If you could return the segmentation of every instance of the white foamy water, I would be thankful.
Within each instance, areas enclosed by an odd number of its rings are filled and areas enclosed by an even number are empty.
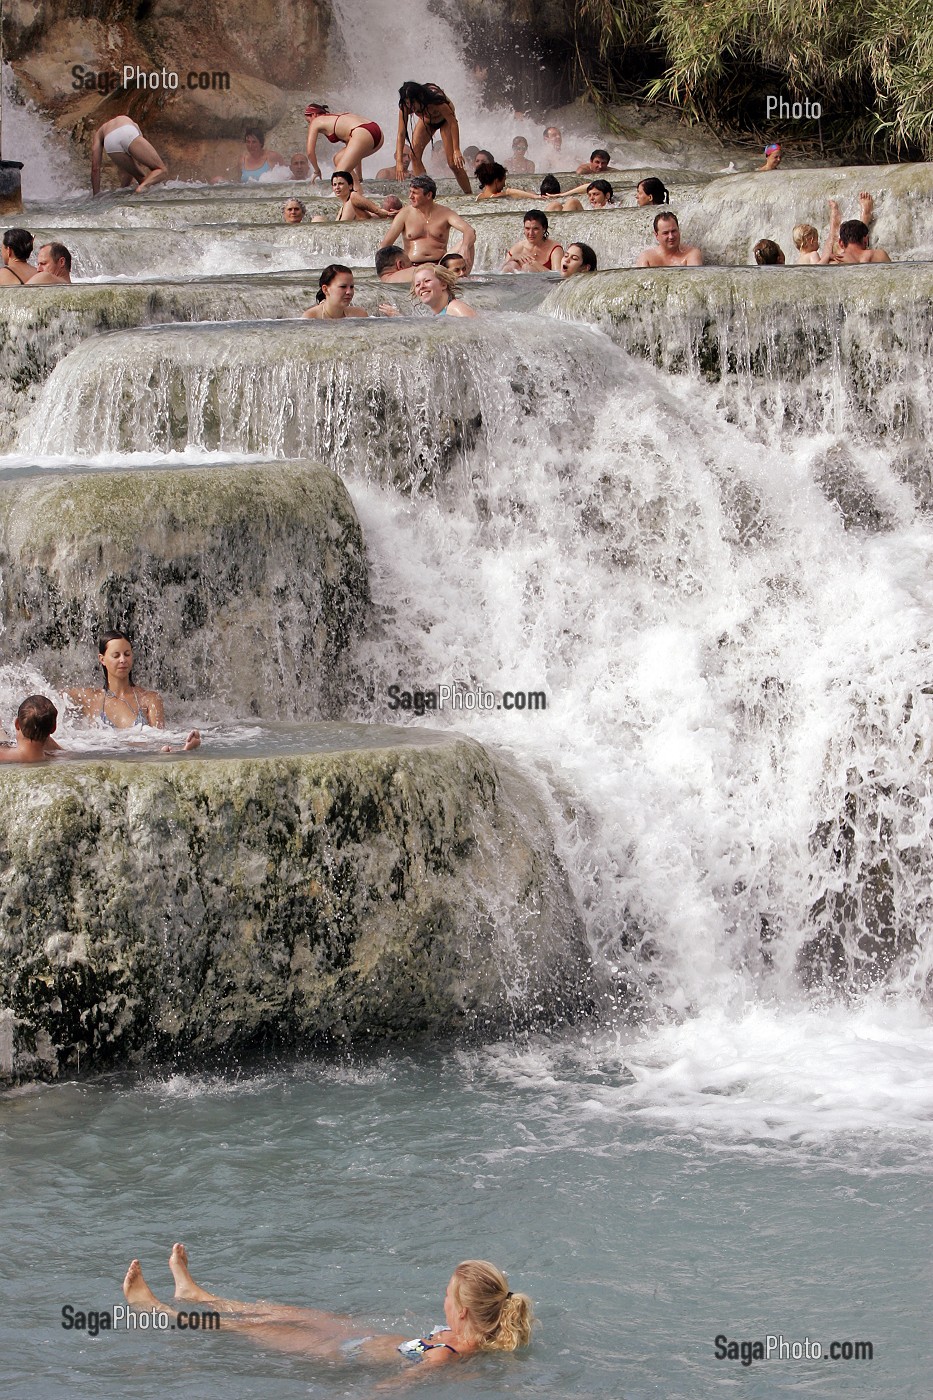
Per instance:
[[[676,1015],[729,1004],[736,982],[792,996],[803,977],[866,981],[885,976],[919,994],[928,971],[926,936],[933,792],[929,767],[933,729],[928,667],[933,534],[920,518],[882,535],[848,531],[813,477],[813,446],[800,444],[780,462],[710,417],[700,394],[681,385],[677,395],[641,370],[625,390],[600,398],[600,422],[571,459],[541,443],[537,461],[496,460],[456,502],[410,504],[370,487],[352,487],[373,563],[373,594],[385,622],[377,642],[360,660],[376,692],[367,715],[385,717],[390,683],[427,690],[446,682],[548,692],[546,713],[449,712],[422,722],[445,722],[520,754],[550,791],[561,853],[574,877],[594,942],[626,997],[633,980],[655,1012],[665,1005]],[[867,930],[885,920],[871,901],[896,901],[901,933],[900,947],[858,947]],[[812,949],[828,924],[841,941],[833,956]],[[854,834],[846,847],[843,829],[855,803]]]
[[[706,1009],[690,1019],[641,1034],[595,1033],[576,1046],[536,1043],[523,1050],[494,1046],[485,1057],[493,1073],[513,1090],[532,1090],[547,1099],[572,1139],[596,1119],[625,1133],[637,1125],[754,1159],[793,1152],[817,1160],[832,1152],[832,1160],[879,1171],[906,1156],[917,1167],[929,1172],[933,1142],[933,1031],[928,1018],[910,999],[866,998],[851,1006],[746,1001],[739,985],[731,1007]]]
[[[84,177],[50,120],[22,95],[10,65],[5,62],[2,66],[3,128],[3,159],[22,161],[21,186],[24,200],[59,198],[64,195],[75,197],[89,189],[90,179],[89,167]]]

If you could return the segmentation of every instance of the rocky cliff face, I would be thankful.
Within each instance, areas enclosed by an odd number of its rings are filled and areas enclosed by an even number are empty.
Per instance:
[[[233,1058],[247,1050],[307,1048],[318,1040],[508,1029],[579,1013],[591,992],[589,963],[578,919],[538,801],[523,782],[473,741],[385,729],[386,747],[372,748],[372,729],[358,727],[368,748],[268,759],[71,763],[0,772],[0,1082],[177,1057],[181,1064]]]
[[[343,658],[368,613],[368,584],[362,535],[350,498],[337,476],[307,463],[275,464],[166,471],[131,471],[34,478],[0,486],[0,608],[5,624],[4,641],[10,656],[28,655],[51,678],[93,675],[96,633],[117,626],[129,631],[145,661],[146,683],[181,698],[255,715],[315,719],[343,711],[346,701]]]
[[[134,5],[117,0],[92,5],[83,0],[14,0],[7,13],[5,35],[7,55],[26,94],[52,114],[60,128],[86,143],[99,122],[125,111],[138,121],[179,176],[220,172],[239,149],[244,125],[253,122],[268,130],[281,120],[288,106],[287,92],[323,81],[331,19],[329,0],[307,0],[282,7],[268,0],[142,0]],[[124,85],[124,67],[134,68],[133,80]],[[177,89],[169,86],[177,74]]]

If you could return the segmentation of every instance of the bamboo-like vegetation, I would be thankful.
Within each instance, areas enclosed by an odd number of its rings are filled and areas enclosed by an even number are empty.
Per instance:
[[[586,86],[597,100],[608,101],[623,94],[668,102],[691,120],[702,120],[722,130],[774,133],[777,123],[765,123],[765,96],[781,93],[789,100],[820,102],[824,113],[820,136],[841,150],[871,149],[875,155],[933,159],[933,4],[928,0],[577,0],[574,8],[577,63]]]

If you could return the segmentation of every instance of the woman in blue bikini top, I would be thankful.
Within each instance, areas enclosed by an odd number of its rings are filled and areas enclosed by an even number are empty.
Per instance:
[[[274,167],[288,164],[278,151],[265,151],[265,135],[258,127],[246,127],[244,138],[245,153],[240,156],[240,180],[244,183],[258,181],[262,175],[270,172]]]
[[[132,644],[121,632],[108,632],[99,638],[98,657],[104,676],[103,688],[90,687],[73,689],[66,692],[78,705],[85,716],[102,728],[114,730],[142,729],[148,726],[159,730],[165,727],[163,702],[158,692],[142,689],[133,683],[132,671],[134,656]],[[201,741],[198,730],[191,730],[183,747],[187,750],[198,747]],[[163,751],[171,751],[170,746],[163,746]]]
[[[175,1299],[183,1305],[190,1303],[208,1306],[217,1313],[230,1315],[222,1324],[223,1330],[249,1333],[253,1342],[297,1353],[336,1360],[357,1357],[371,1363],[398,1361],[399,1354],[409,1362],[436,1365],[481,1352],[512,1351],[529,1343],[534,1322],[531,1300],[524,1294],[512,1292],[502,1271],[485,1260],[465,1260],[455,1268],[444,1298],[445,1325],[437,1326],[428,1336],[410,1339],[389,1335],[361,1335],[358,1323],[345,1315],[270,1303],[247,1303],[215,1295],[200,1287],[190,1274],[186,1246],[175,1244],[168,1261],[175,1280]],[[124,1294],[130,1305],[173,1315],[175,1310],[159,1302],[144,1280],[138,1260],[132,1260],[124,1282]]]

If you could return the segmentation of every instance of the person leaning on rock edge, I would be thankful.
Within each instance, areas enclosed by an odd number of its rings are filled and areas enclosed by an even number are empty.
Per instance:
[[[107,155],[120,172],[120,184],[123,189],[137,181],[135,193],[139,193],[168,178],[168,171],[161,157],[148,140],[143,136],[139,127],[128,115],[123,114],[103,122],[94,134],[91,147],[91,177],[92,195],[97,196],[100,192],[100,179],[103,156]]]

